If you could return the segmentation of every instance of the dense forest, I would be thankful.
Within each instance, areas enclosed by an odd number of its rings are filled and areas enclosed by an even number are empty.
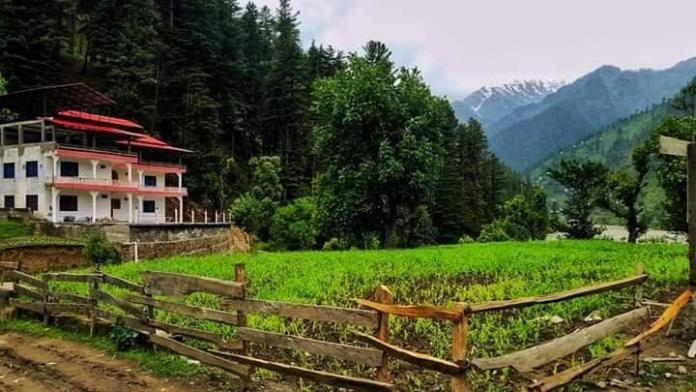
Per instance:
[[[117,101],[114,114],[140,121],[152,134],[196,152],[185,159],[190,171],[186,178],[192,204],[231,210],[236,220],[260,238],[286,248],[314,247],[325,243],[331,247],[409,246],[437,241],[455,242],[462,238],[475,237],[504,211],[504,202],[519,192],[530,194],[534,188],[511,173],[490,151],[480,123],[458,124],[448,101],[433,95],[417,70],[403,68],[392,62],[388,47],[378,42],[366,43],[363,53],[344,53],[328,45],[313,43],[306,49],[300,41],[299,14],[287,0],[281,0],[275,10],[232,0],[66,0],[62,1],[0,0],[0,74],[5,78],[8,91],[82,80]]]

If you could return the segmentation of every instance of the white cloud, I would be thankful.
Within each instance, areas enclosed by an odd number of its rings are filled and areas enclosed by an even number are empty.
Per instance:
[[[436,92],[457,98],[482,85],[527,78],[571,80],[603,64],[612,64],[627,68],[653,67],[664,68],[696,54],[696,27],[691,18],[696,12],[696,2],[685,0],[594,0],[572,1],[546,0],[430,0],[293,0],[293,6],[301,12],[303,39],[308,42],[313,38],[343,50],[359,50],[367,40],[374,39],[386,42],[394,53],[395,61],[420,68]],[[276,7],[277,1],[257,0],[257,3]]]

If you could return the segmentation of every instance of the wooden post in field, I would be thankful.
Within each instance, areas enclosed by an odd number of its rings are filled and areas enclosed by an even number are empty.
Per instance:
[[[42,289],[43,309],[43,322],[45,326],[49,326],[49,315],[47,306],[49,298],[48,285],[48,281],[47,276],[43,275],[42,278],[44,285]]]
[[[237,263],[235,266],[235,282],[242,284],[241,294],[232,298],[236,299],[244,299],[246,296],[246,284],[245,263]],[[247,327],[246,313],[239,311],[237,313],[238,327]],[[242,379],[242,390],[247,390],[251,377],[255,370],[250,366],[248,376]],[[250,352],[250,346],[249,341],[243,339],[242,346],[241,355],[248,356]]]
[[[468,306],[465,306],[461,319],[455,323],[453,333],[452,361],[456,363],[460,363],[466,359],[467,351],[468,315]],[[470,390],[466,381],[466,373],[462,373],[461,375],[452,376],[451,381],[451,390],[454,392],[467,392]]]
[[[389,313],[378,312],[378,325],[376,335],[377,339],[389,343]],[[375,302],[390,305],[394,303],[393,295],[389,289],[386,286],[382,285],[377,287],[374,293]],[[380,365],[377,369],[377,381],[388,383],[390,383],[390,378],[388,360],[388,353],[383,352],[382,360]]]
[[[660,136],[660,152],[665,155],[682,156],[687,158],[687,211],[688,233],[689,250],[688,255],[690,271],[689,274],[689,284],[692,289],[696,288],[696,199],[696,160],[696,143],[665,136]]]
[[[635,297],[635,306],[638,307],[642,307],[643,295],[643,284],[641,283],[636,286]],[[642,275],[645,273],[645,269],[643,264],[642,263],[638,263],[637,268],[637,275]]]
[[[99,289],[99,283],[96,277],[90,281],[90,329],[90,337],[94,336],[94,334],[96,327],[98,300],[97,292]],[[99,264],[97,263],[94,269],[94,274],[96,275],[100,273]]]

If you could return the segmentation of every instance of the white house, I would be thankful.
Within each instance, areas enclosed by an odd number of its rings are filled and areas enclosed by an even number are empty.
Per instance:
[[[69,221],[84,222],[162,223],[183,221],[183,197],[187,196],[187,189],[182,186],[182,177],[186,170],[185,166],[175,163],[181,155],[190,151],[172,146],[145,133],[142,126],[124,119],[71,110],[62,110],[52,117],[42,117],[28,121],[0,124],[0,208],[26,208],[32,210],[35,217],[56,223]],[[168,217],[166,205],[168,198],[178,201],[177,208],[171,209]]]

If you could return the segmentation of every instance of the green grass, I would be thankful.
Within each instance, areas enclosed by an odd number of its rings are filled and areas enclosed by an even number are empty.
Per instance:
[[[232,280],[235,263],[245,262],[251,297],[294,302],[328,304],[354,307],[353,298],[367,298],[379,284],[387,285],[393,292],[397,303],[446,305],[456,301],[479,302],[553,293],[594,283],[622,278],[635,273],[636,264],[642,262],[651,278],[645,289],[646,298],[669,299],[685,286],[687,274],[686,246],[665,244],[628,244],[598,240],[590,241],[516,242],[428,247],[410,250],[347,251],[341,252],[300,252],[241,254],[222,254],[200,257],[182,257],[104,267],[103,272],[141,283],[140,273],[147,270],[176,272]],[[582,318],[598,309],[605,318],[631,308],[633,291],[628,289],[619,292],[597,295],[555,304],[534,307],[523,310],[474,316],[469,324],[470,354],[477,357],[498,355],[527,347],[570,332],[582,323]],[[451,323],[391,318],[392,337],[399,344],[445,358],[451,350]],[[319,338],[330,336],[345,341],[354,341],[345,329],[317,323],[284,320],[276,317],[254,315],[248,319],[251,326],[284,333],[302,334]],[[160,319],[230,335],[234,330],[216,324],[158,313]],[[619,344],[617,340],[605,340],[587,349],[584,358],[602,355]],[[192,295],[185,302],[217,308],[220,301],[210,296]],[[492,379],[507,378],[506,372],[497,375],[485,374],[473,380],[475,384],[493,390]],[[319,362],[314,358],[298,355],[291,358],[297,363],[312,366]],[[546,319],[555,314],[567,321],[552,326]],[[330,370],[346,372],[340,364],[320,362]],[[77,292],[87,292],[85,287],[75,290],[74,283],[70,287]],[[408,384],[418,390],[414,380]]]
[[[29,225],[25,223],[20,221],[6,220],[0,220],[0,241],[25,236],[31,236],[33,233],[33,228]]]

